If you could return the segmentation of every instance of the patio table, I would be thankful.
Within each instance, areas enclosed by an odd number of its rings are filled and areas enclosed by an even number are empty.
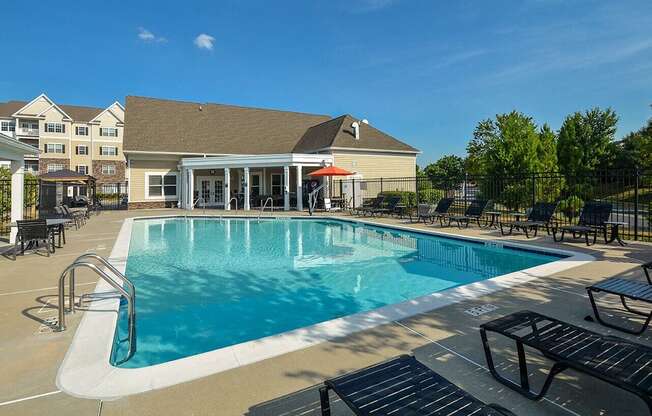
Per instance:
[[[49,218],[45,220],[47,226],[50,230],[54,229],[58,229],[60,233],[59,234],[59,242],[58,247],[61,248],[63,247],[62,242],[63,237],[63,244],[67,243],[66,242],[65,233],[65,224],[72,222],[72,220],[68,218]],[[17,223],[13,222],[9,224],[12,227],[17,227]],[[55,247],[53,243],[53,252],[55,251]]]
[[[482,228],[498,228],[499,224],[499,220],[501,213],[502,212],[496,211],[487,211],[483,214],[490,216],[490,221],[485,221],[485,226]]]
[[[610,226],[610,234],[609,238],[605,232],[605,243],[609,244],[614,241],[617,241],[621,246],[625,246],[626,244],[621,238],[620,231],[621,227],[626,225],[629,223],[617,221],[608,221],[604,222],[605,226]]]

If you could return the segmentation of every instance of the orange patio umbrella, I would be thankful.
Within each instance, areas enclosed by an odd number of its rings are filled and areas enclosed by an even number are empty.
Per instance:
[[[311,176],[346,176],[353,175],[353,173],[341,168],[334,166],[329,166],[317,170],[309,174]]]

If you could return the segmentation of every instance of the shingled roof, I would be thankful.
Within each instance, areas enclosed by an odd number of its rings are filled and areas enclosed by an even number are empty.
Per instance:
[[[349,115],[334,118],[322,115],[215,104],[177,101],[131,96],[126,97],[124,144],[125,153],[132,151],[208,154],[249,154],[308,153],[330,147],[417,152],[418,150],[362,122],[360,140],[356,140],[350,126],[355,119]]]
[[[57,105],[58,107],[71,117],[73,121],[88,122],[104,110],[104,109],[93,107],[69,105]],[[16,112],[29,103],[26,101],[19,101],[13,100],[6,102],[0,102],[0,117],[11,117]]]

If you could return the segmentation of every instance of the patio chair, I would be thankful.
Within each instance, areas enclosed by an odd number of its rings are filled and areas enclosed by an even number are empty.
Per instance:
[[[85,224],[86,223],[87,215],[85,210],[83,211],[74,211],[70,209],[67,205],[64,204],[60,206],[64,212],[68,217],[78,221],[80,226]]]
[[[54,246],[54,239],[52,234],[48,228],[46,219],[38,219],[36,220],[20,220],[16,221],[17,227],[17,233],[13,251],[13,260],[16,260],[17,253],[19,244],[21,254],[24,255],[25,249],[34,246],[38,247],[38,242],[44,242],[48,258],[52,249],[51,243]]]
[[[374,199],[367,205],[362,204],[364,205],[363,206],[356,209],[356,214],[359,215],[364,215],[368,212],[375,209],[379,209],[382,205],[385,199],[385,195],[379,195]]]
[[[652,268],[652,262],[641,266],[645,273],[648,283],[615,277],[609,278],[586,288],[595,318],[602,325],[636,335],[643,333],[648,327],[652,318],[652,281],[648,270]],[[639,329],[632,329],[604,321],[600,315],[594,297],[594,293],[601,293],[599,292],[619,296],[621,303],[626,311],[645,318]],[[632,308],[627,303],[626,299],[643,303],[649,303],[650,309],[646,312]],[[588,321],[593,321],[593,317],[588,316],[584,319]]]
[[[574,238],[580,238],[584,235],[587,247],[596,243],[597,236],[600,231],[604,234],[605,241],[607,241],[607,226],[605,223],[609,220],[612,210],[612,204],[608,202],[598,202],[592,201],[586,203],[581,212],[577,225],[557,227],[553,227],[552,231],[554,241],[559,242],[563,241],[566,232],[572,233]],[[593,242],[590,243],[589,235],[593,235]],[[557,231],[561,232],[559,240],[557,238]]]
[[[457,224],[458,228],[468,228],[471,221],[476,221],[479,227],[481,226],[480,221],[485,211],[489,205],[489,200],[473,200],[463,215],[455,216],[448,216],[448,226],[450,226],[453,221]]]
[[[652,365],[652,348],[618,337],[599,334],[550,317],[526,310],[508,315],[481,325],[480,331],[488,367],[492,375],[502,384],[532,400],[540,400],[545,396],[555,376],[568,369],[599,379],[634,394],[643,400],[652,414]],[[515,341],[517,349],[519,365],[519,382],[513,381],[499,374],[495,367],[486,332],[497,333]],[[537,350],[546,358],[554,362],[538,394],[530,389],[527,364],[524,346]]]
[[[523,231],[526,237],[529,238],[529,232],[534,231],[533,237],[537,236],[540,227],[545,227],[548,234],[550,234],[550,227],[553,217],[558,205],[558,202],[551,203],[541,202],[536,202],[525,221],[500,222],[500,228],[502,236],[511,235],[514,229]],[[509,226],[509,231],[505,231],[505,227]]]
[[[426,224],[427,220],[430,220],[435,211],[436,206],[432,204],[418,204],[417,207],[416,213],[409,212],[409,219],[411,223],[414,223],[413,217],[415,217],[417,222],[423,221],[424,224]]]
[[[54,210],[56,217],[69,219],[71,220],[70,224],[65,225],[69,227],[73,225],[75,226],[75,229],[79,229],[80,225],[78,219],[74,218],[69,214],[65,212],[62,206],[56,206],[55,205]]]
[[[515,416],[512,412],[498,405],[484,403],[458,387],[411,356],[403,355],[369,367],[325,381],[320,391],[321,416],[331,416],[329,390],[333,390],[356,416],[387,415],[410,415],[414,416],[427,415],[438,416],[443,415],[468,416]]]
[[[395,212],[397,206],[400,202],[402,198],[399,196],[390,197],[385,206],[381,205],[380,207],[370,209],[365,212],[371,216],[377,215],[381,216],[385,214],[390,215]]]
[[[449,211],[452,206],[454,202],[454,198],[443,198],[438,201],[433,213],[430,215],[431,224],[434,224],[435,220],[439,220],[440,226],[444,226],[443,220],[449,217]]]

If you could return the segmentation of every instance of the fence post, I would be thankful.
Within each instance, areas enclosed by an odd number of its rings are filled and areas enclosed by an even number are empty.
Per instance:
[[[532,176],[532,203],[531,205],[533,208],[536,203],[536,175],[533,171]]]
[[[635,169],[635,191],[634,198],[635,202],[634,211],[635,211],[634,216],[634,240],[637,241],[638,239],[639,207],[639,196],[640,176],[640,172],[638,166]]]
[[[415,206],[417,206],[418,208],[419,202],[419,178],[417,175],[415,178]]]
[[[380,181],[380,192],[382,195],[383,191],[383,179],[381,176]]]
[[[352,187],[352,209],[355,209],[356,207],[356,203],[355,184],[355,178],[352,178],[352,183],[351,181]]]
[[[464,183],[463,187],[464,197],[464,208],[466,211],[466,209],[468,205],[467,196],[468,178],[468,172],[465,172]]]

